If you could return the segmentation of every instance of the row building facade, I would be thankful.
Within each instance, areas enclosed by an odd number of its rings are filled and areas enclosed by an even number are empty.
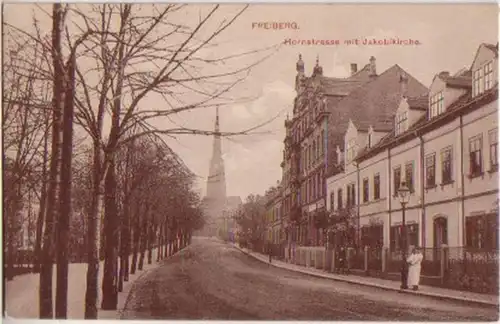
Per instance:
[[[381,138],[391,127],[392,117],[402,96],[421,96],[429,90],[421,83],[396,64],[380,74],[377,73],[375,57],[371,57],[368,63],[358,70],[356,64],[351,64],[351,76],[344,78],[323,77],[323,71],[318,58],[310,77],[305,75],[305,65],[300,55],[296,67],[297,73],[295,83],[296,97],[293,104],[293,115],[285,120],[286,134],[283,153],[281,191],[283,237],[289,244],[308,245],[322,245],[326,243],[325,230],[318,225],[328,211],[326,178],[338,173],[345,169],[338,153],[345,150],[344,134],[353,120],[357,122],[362,130],[367,132],[370,119],[377,121],[371,128],[373,138]]]
[[[400,97],[385,108],[394,109],[388,120],[350,118],[343,139],[344,145],[336,150],[336,159],[341,166],[327,178],[327,208],[329,218],[335,220],[347,206],[351,211],[350,217],[357,218],[354,222],[355,242],[362,246],[387,246],[392,250],[400,248],[402,228],[402,207],[397,196],[400,186],[404,183],[410,190],[410,198],[406,208],[406,225],[410,245],[435,248],[443,246],[498,249],[498,131],[497,127],[498,99],[498,45],[481,44],[470,67],[453,74],[442,72],[435,76],[428,90],[418,95],[403,91]],[[336,243],[349,236],[342,232],[346,228],[340,228],[331,235]],[[401,74],[402,88],[406,87],[406,76]]]

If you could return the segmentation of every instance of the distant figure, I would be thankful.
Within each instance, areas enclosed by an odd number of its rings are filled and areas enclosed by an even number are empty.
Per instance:
[[[270,243],[268,243],[268,248],[267,246],[269,258],[269,263],[273,262],[272,261],[272,244]]]
[[[344,246],[341,246],[338,253],[338,272],[342,274],[344,274],[346,271],[346,251]]]
[[[410,288],[411,286],[414,291],[418,290],[419,283],[421,270],[421,263],[423,259],[423,256],[419,250],[415,247],[412,251],[411,255],[407,258],[407,262],[409,266],[408,273],[408,285]]]

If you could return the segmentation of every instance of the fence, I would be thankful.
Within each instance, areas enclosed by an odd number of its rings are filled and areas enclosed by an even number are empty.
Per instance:
[[[422,284],[434,285],[454,289],[483,293],[498,294],[499,279],[498,250],[483,250],[458,247],[451,247],[444,246],[437,248],[429,248],[421,249],[423,256],[421,272],[421,280]],[[366,247],[362,249],[347,248],[346,255],[348,269],[366,275],[399,280],[403,260],[401,250],[390,250],[386,248],[374,248]],[[322,247],[308,247],[291,245],[279,247],[284,251],[275,255],[283,258],[286,262],[298,265],[320,269],[332,272],[338,267],[338,254],[336,249],[326,249]]]
[[[448,248],[444,254],[448,261],[444,270],[443,284],[448,287],[452,288],[454,287],[463,290],[474,291],[482,293],[498,293],[498,279],[499,275],[498,258],[498,250],[489,251],[478,249]]]
[[[365,270],[365,253],[364,249],[354,249],[350,248],[352,249],[348,249],[348,254],[347,258],[348,260],[348,265],[350,269]]]

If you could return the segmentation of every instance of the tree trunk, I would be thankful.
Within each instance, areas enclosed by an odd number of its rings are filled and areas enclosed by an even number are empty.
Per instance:
[[[48,148],[49,124],[49,115],[50,114],[46,113],[45,125],[44,142],[44,146],[42,168],[42,183],[40,199],[40,207],[37,220],[36,227],[36,232],[34,252],[34,256],[35,260],[34,265],[34,272],[38,274],[40,270],[41,254],[41,247],[43,228],[45,218],[46,208],[47,179]]]
[[[54,70],[53,103],[53,113],[52,136],[49,188],[47,195],[47,211],[40,270],[39,299],[39,315],[40,319],[49,319],[53,318],[52,284],[52,276],[54,257],[54,232],[56,217],[56,207],[59,185],[60,152],[61,132],[61,118],[62,112],[64,72],[63,63],[61,57],[61,37],[64,20],[64,13],[60,2],[53,5],[52,55]]]
[[[133,242],[133,251],[132,264],[130,272],[131,274],[135,274],[137,267],[140,239],[141,228],[140,217],[140,206],[139,202],[135,202],[137,203],[137,212],[136,212],[134,217],[135,221],[133,232],[134,241]]]
[[[71,173],[72,159],[73,137],[74,95],[74,90],[75,54],[68,60],[65,87],[65,97],[63,119],[63,129],[61,174],[60,211],[57,226],[58,239],[57,260],[57,276],[56,299],[56,319],[67,319],[68,275],[69,260],[68,256],[69,246],[69,229],[71,210]]]
[[[170,255],[168,249],[168,238],[169,240],[168,233],[168,225],[167,221],[165,221],[165,225],[163,229],[164,233],[164,240],[163,240],[165,244],[165,258],[169,257]]]
[[[130,213],[127,217],[126,222],[127,231],[126,235],[125,246],[125,253],[124,253],[126,257],[125,260],[125,265],[124,280],[126,283],[129,279],[130,269],[130,259],[131,253],[132,235],[131,216]]]
[[[158,262],[162,259],[163,255],[163,223],[160,223],[158,241],[158,245],[157,262]]]
[[[129,210],[129,206],[128,202],[125,202],[121,222],[120,246],[120,269],[118,287],[118,291],[121,292],[123,291],[123,283],[125,276],[126,272],[128,272],[126,259],[128,259],[127,248],[127,242],[129,239],[129,230],[128,226]]]
[[[149,225],[150,231],[150,232],[148,236],[148,264],[152,264],[153,252],[154,245],[156,241],[155,238],[156,231],[156,227],[153,223],[150,227]],[[154,220],[154,215],[153,218]]]
[[[110,153],[109,166],[105,181],[105,217],[104,222],[105,244],[104,253],[105,257],[104,264],[104,269],[102,283],[102,297],[101,308],[104,310],[115,310],[117,306],[117,298],[116,271],[118,243],[118,233],[119,233],[117,209],[116,202],[116,189],[115,160],[114,153]]]
[[[143,268],[144,263],[145,253],[147,246],[147,239],[148,223],[148,219],[150,211],[150,207],[148,203],[146,206],[146,211],[142,217],[142,223],[140,237],[140,255],[139,259],[138,270],[142,270]]]

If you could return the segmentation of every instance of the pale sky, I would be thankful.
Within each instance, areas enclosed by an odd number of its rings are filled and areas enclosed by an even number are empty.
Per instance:
[[[380,73],[396,63],[428,87],[434,75],[442,71],[454,72],[471,64],[476,50],[481,42],[496,44],[498,37],[498,8],[496,4],[485,5],[467,4],[440,5],[434,4],[379,4],[375,5],[317,4],[310,5],[296,4],[285,5],[269,4],[253,5],[227,30],[217,39],[220,46],[211,48],[209,55],[217,56],[246,51],[280,43],[287,39],[317,39],[340,40],[340,45],[283,45],[276,54],[253,69],[244,83],[238,86],[233,93],[236,97],[240,93],[257,97],[255,101],[220,108],[221,131],[237,131],[259,124],[279,114],[279,118],[264,128],[272,134],[223,139],[223,150],[225,163],[228,195],[238,195],[243,199],[251,193],[260,194],[281,179],[281,167],[284,133],[284,122],[287,113],[291,114],[294,96],[295,64],[300,52],[305,63],[306,74],[310,75],[318,55],[325,76],[347,76],[351,63],[357,63],[359,68],[367,64],[370,56],[376,56],[377,72]],[[176,139],[166,138],[173,150],[177,152],[191,170],[200,177],[200,189],[204,192],[206,188],[204,182],[208,173],[212,144],[212,137],[184,135]],[[173,118],[174,122],[187,127],[208,130],[213,129],[215,109],[205,109],[181,114]],[[388,45],[384,46],[343,45],[345,39],[374,38],[380,39],[394,37],[418,40],[421,44],[417,46]],[[21,27],[30,22],[33,9],[32,5],[7,5],[4,11],[4,20]],[[299,28],[277,30],[252,28],[252,22],[295,22]],[[233,12],[242,5],[228,5],[223,9]],[[157,98],[147,98],[143,104],[156,103]],[[155,125],[172,123],[165,120],[156,120]],[[198,15],[186,15],[186,19],[198,19]],[[43,20],[43,13],[36,11],[37,18]]]

